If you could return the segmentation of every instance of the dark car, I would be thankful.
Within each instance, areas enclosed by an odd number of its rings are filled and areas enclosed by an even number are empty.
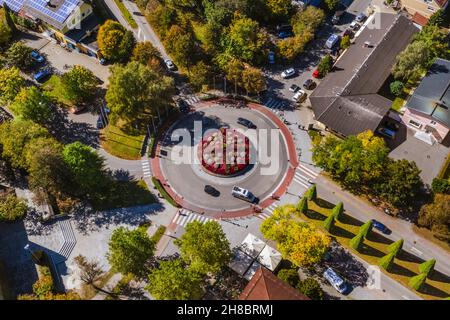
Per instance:
[[[293,84],[289,87],[289,91],[296,93],[294,92],[296,92],[301,88],[298,86],[299,85]]]
[[[276,29],[278,32],[285,31],[292,31],[292,26],[288,24],[281,24],[277,25]]]
[[[385,234],[390,234],[391,232],[385,225],[378,221],[374,219],[372,219],[372,224],[374,228],[380,231]]]
[[[306,90],[311,90],[315,88],[316,84],[312,79],[307,79],[303,84],[303,88],[308,89]]]
[[[252,122],[249,120],[248,120],[240,117],[237,119],[237,123],[242,125],[248,128],[252,129],[256,129],[256,125]]]
[[[348,28],[343,32],[342,36],[344,37],[345,36],[349,36],[351,38],[353,37],[354,33],[352,29]]]
[[[45,60],[46,59],[42,56],[36,51],[32,51],[31,54],[32,59],[37,62],[39,63],[43,63]]]
[[[38,82],[42,82],[44,80],[53,73],[52,72],[52,71],[48,69],[42,69],[40,70],[34,74],[33,78]]]
[[[220,191],[219,191],[212,186],[210,185],[205,185],[204,189],[205,193],[206,193],[214,197],[216,197],[220,196]]]
[[[387,120],[384,122],[384,126],[389,129],[393,131],[398,131],[400,129],[400,125],[397,121],[393,120]]]
[[[99,118],[98,116],[96,125],[97,129],[101,129],[105,128],[107,124],[107,120],[105,118],[105,121],[101,115],[99,115]]]
[[[293,36],[293,33],[290,31],[282,31],[278,33],[278,38],[283,39],[285,39]]]
[[[185,113],[189,113],[191,110],[190,106],[188,104],[185,100],[181,99],[177,99],[179,100],[176,100],[176,105],[180,111],[180,112]]]

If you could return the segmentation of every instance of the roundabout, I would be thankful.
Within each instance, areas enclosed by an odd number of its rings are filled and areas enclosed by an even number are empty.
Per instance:
[[[284,194],[291,181],[298,163],[294,142],[288,129],[276,115],[261,105],[250,103],[245,107],[234,107],[234,100],[221,99],[196,104],[194,111],[182,117],[169,128],[158,143],[156,150],[156,157],[152,159],[151,163],[154,174],[174,200],[183,208],[215,218],[231,218],[257,214]],[[241,197],[233,196],[231,192],[234,186],[247,190],[255,197],[255,201]],[[238,123],[238,117],[248,120],[257,127],[250,129]]]

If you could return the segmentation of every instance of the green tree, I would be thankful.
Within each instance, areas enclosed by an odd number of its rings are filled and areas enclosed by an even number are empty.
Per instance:
[[[317,197],[316,185],[314,184],[308,189],[307,193],[307,197],[308,201],[316,201]]]
[[[189,71],[189,77],[190,83],[194,86],[196,90],[201,90],[210,83],[213,76],[213,72],[212,68],[203,61],[198,61]]]
[[[333,215],[329,215],[324,221],[323,225],[325,229],[329,232],[331,232],[334,226],[335,220]]]
[[[317,8],[313,6],[307,6],[305,10],[299,12],[292,17],[291,22],[295,35],[303,35],[305,31],[315,34],[314,33],[317,29],[322,23],[325,19],[325,14],[322,10]]]
[[[399,239],[399,240],[394,242],[388,246],[388,250],[390,253],[394,253],[394,256],[396,256],[401,249],[402,249],[404,241],[403,239]]]
[[[20,70],[15,67],[4,69],[0,69],[0,84],[1,82],[0,91],[0,103],[7,104],[14,100],[16,96],[25,85],[25,80],[20,74]]]
[[[414,290],[419,291],[420,291],[423,285],[425,284],[427,276],[425,273],[421,273],[417,275],[410,278],[409,284]]]
[[[308,206],[307,199],[304,195],[299,201],[297,205],[297,211],[303,214],[306,214],[308,210]]]
[[[0,8],[0,47],[4,47],[10,42],[13,33],[10,27],[7,22],[5,10],[4,8]]]
[[[88,69],[82,66],[76,65],[71,70],[66,73],[62,75],[61,80],[66,97],[71,101],[75,103],[85,103],[91,100],[95,94],[97,89],[98,81],[97,77]]]
[[[369,220],[361,226],[359,230],[359,234],[361,234],[366,239],[372,230],[373,224],[372,220]]]
[[[259,93],[265,89],[266,87],[266,83],[264,75],[261,70],[253,67],[248,66],[243,70],[242,75],[242,83],[243,87],[247,92],[247,94],[255,94]]]
[[[49,96],[41,91],[37,87],[33,86],[28,88],[22,88],[21,90],[15,98],[13,103],[10,105],[10,109],[14,114],[16,116],[22,119],[32,121],[42,125],[47,123],[52,116],[51,104],[51,100]]]
[[[179,259],[171,261],[162,261],[159,268],[154,270],[150,274],[148,284],[146,288],[149,293],[155,298],[159,300],[189,300],[200,299],[203,293],[202,294],[201,282],[197,275],[189,269],[187,269]]]
[[[64,162],[67,166],[72,176],[75,183],[77,184],[79,192],[82,194],[94,195],[98,192],[102,190],[106,183],[108,183],[104,170],[104,159],[92,148],[77,141],[77,142],[72,143],[65,146],[62,154]]]
[[[293,268],[289,269],[282,269],[277,273],[278,278],[289,284],[290,286],[295,287],[297,286],[300,280],[299,275],[297,269]]]
[[[290,0],[265,0],[265,2],[272,19],[277,20],[279,21],[284,20],[289,16],[293,8]]]
[[[427,275],[427,278],[434,270],[434,269],[436,261],[435,259],[431,259],[429,260],[424,262],[419,265],[419,272]]]
[[[15,195],[8,195],[5,199],[0,198],[0,221],[7,222],[11,222],[19,220],[25,217],[28,210],[28,207],[25,201],[16,197]]]
[[[395,63],[392,69],[392,73],[395,79],[402,79],[406,81],[410,80],[412,81],[416,81],[420,78],[422,74],[426,69],[430,60],[430,49],[428,45],[423,41],[414,41],[403,51],[398,55]]]
[[[324,293],[318,281],[313,278],[306,278],[298,283],[297,288],[299,291],[308,297],[313,300],[323,300],[324,298]]]
[[[132,57],[132,61],[136,61],[142,64],[147,65],[154,59],[160,60],[161,58],[159,51],[154,47],[150,41],[144,41],[146,42],[141,42],[137,43],[137,44],[133,50]]]
[[[111,20],[107,20],[100,28],[98,32],[97,39],[100,52],[102,57],[113,62],[126,62],[132,53],[133,48],[135,44],[135,40],[132,32],[126,29],[119,23]]]
[[[449,229],[450,221],[450,194],[435,194],[432,202],[425,205],[420,209],[419,214],[418,222],[419,226],[425,227],[431,230],[434,236],[441,240],[446,241],[450,243],[450,233]]]
[[[6,62],[9,67],[16,67],[22,70],[25,70],[29,68],[33,65],[33,60],[31,55],[32,49],[23,43],[19,41],[12,44],[5,53]]]
[[[342,217],[344,210],[343,204],[344,203],[340,202],[334,207],[333,207],[331,215],[332,215],[335,221],[340,221]]]
[[[395,252],[391,252],[380,258],[379,263],[380,266],[384,269],[388,271],[390,271],[391,268],[393,264],[395,256]]]
[[[443,26],[445,22],[445,16],[444,11],[443,9],[439,9],[431,15],[431,16],[428,20],[427,24],[428,26],[432,26],[443,27]]]
[[[359,251],[360,250],[364,240],[364,236],[360,233],[357,234],[357,235],[350,240],[349,245],[354,249],[357,251]]]
[[[338,0],[325,0],[324,2],[327,10],[331,12],[335,10],[337,7],[340,1]]]
[[[399,96],[403,93],[404,85],[402,81],[397,80],[390,83],[390,89],[391,93],[395,95],[395,96]]]
[[[428,25],[422,28],[421,32],[415,35],[413,39],[413,43],[418,42],[422,43],[428,47],[428,60],[423,62],[423,66],[428,69],[437,57],[445,59],[450,59],[450,50],[448,41],[446,41],[447,37],[447,33],[443,29],[438,26],[434,25]],[[422,61],[419,58],[418,61]]]
[[[340,41],[340,48],[345,49],[346,49],[351,45],[350,36],[348,35],[346,35],[342,37]]]
[[[236,84],[236,86],[240,85],[241,84],[242,74],[245,67],[244,63],[236,58],[232,58],[226,65],[225,68],[226,78]]]
[[[288,61],[292,61],[299,55],[304,52],[306,46],[314,37],[314,33],[308,29],[303,31],[302,35],[299,35],[278,41],[277,45],[280,56]]]
[[[219,271],[231,260],[231,252],[230,245],[220,225],[216,222],[209,221],[203,224],[197,221],[195,221],[186,225],[186,232],[178,239],[173,242],[180,248],[180,250],[182,259],[190,265],[190,269],[201,274],[206,274],[210,272],[214,273]]]
[[[146,272],[146,264],[149,259],[153,257],[155,246],[154,242],[149,238],[145,231],[141,229],[129,230],[123,227],[119,227],[113,231],[113,233],[109,242],[109,250],[107,256],[109,262],[114,269],[124,274],[131,273],[137,276],[143,276]]]
[[[328,54],[322,58],[317,67],[320,77],[323,77],[331,71],[333,66],[333,61],[332,57]]]
[[[172,102],[172,96],[174,92],[174,84],[173,79],[159,74],[147,67],[137,62],[131,62],[125,66],[114,65],[111,69],[110,83],[106,95],[106,100],[111,111],[110,119],[114,124],[120,119],[129,123],[140,120],[147,122],[152,115],[158,114],[159,110]]]
[[[178,65],[189,69],[193,65],[195,64],[196,56],[197,55],[196,42],[191,32],[186,30],[177,25],[173,25],[169,30],[166,35],[164,39],[164,45]]]

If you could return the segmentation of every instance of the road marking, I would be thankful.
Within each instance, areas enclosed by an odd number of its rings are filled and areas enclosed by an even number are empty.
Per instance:
[[[309,188],[311,184],[308,182],[309,178],[305,176],[302,175],[301,172],[297,171],[296,170],[293,180],[306,188]]]
[[[177,213],[173,219],[172,218],[172,223],[184,227],[189,223],[194,221],[198,221],[201,223],[205,223],[209,221],[214,221],[215,219],[207,217],[206,216],[194,213],[185,209],[180,209]]]
[[[263,220],[268,218],[272,215],[274,210],[275,210],[278,205],[274,203],[270,205],[265,209],[266,210],[262,212],[257,216],[261,219],[263,219]]]
[[[421,255],[423,254],[423,252],[414,247],[411,247],[411,251],[415,252],[416,254]]]
[[[402,295],[402,298],[406,300],[412,300],[410,298],[404,295]]]
[[[305,174],[313,178],[315,178],[320,174],[310,169],[302,164],[301,163],[298,167],[298,170],[300,170]]]

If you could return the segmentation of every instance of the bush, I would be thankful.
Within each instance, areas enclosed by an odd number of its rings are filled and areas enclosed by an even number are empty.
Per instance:
[[[384,269],[388,271],[389,271],[392,266],[395,256],[395,252],[391,252],[379,259],[379,265]]]
[[[323,77],[332,70],[333,62],[333,60],[331,56],[327,54],[322,58],[317,67],[318,72],[321,78],[322,77]]]
[[[427,275],[427,278],[434,270],[434,268],[436,261],[435,259],[431,259],[431,260],[426,261],[422,263],[419,265],[419,269],[420,273],[423,273]]]
[[[449,180],[445,179],[438,178],[434,178],[432,182],[432,188],[433,192],[438,193],[450,193],[450,184]]]
[[[304,197],[298,202],[297,207],[297,211],[303,214],[306,214],[308,210],[308,206],[306,197]]]
[[[325,219],[323,225],[325,229],[329,232],[331,232],[331,231],[334,226],[334,217],[335,216],[331,215],[326,218],[328,219]]]
[[[360,227],[359,232],[359,233],[362,237],[367,238],[367,237],[371,231],[373,225],[372,220],[369,220]]]
[[[24,218],[28,210],[28,207],[25,201],[16,197],[15,195],[8,195],[4,200],[0,199],[0,221],[11,222],[19,220]]]
[[[320,285],[315,279],[311,278],[308,278],[304,280],[299,282],[297,286],[297,289],[302,293],[308,297],[313,300],[323,300],[324,294],[324,293]]]
[[[332,216],[333,216],[335,221],[339,221],[341,218],[344,210],[342,201],[341,203],[340,201],[332,210]]]
[[[49,268],[45,266],[40,266],[39,269],[39,278],[33,285],[33,292],[38,298],[42,298],[48,295],[53,293],[54,289],[54,284],[52,276]]]
[[[298,273],[299,272],[295,269],[281,269],[278,273],[277,275],[279,279],[280,279],[287,283],[293,287],[296,287],[299,283],[300,279]]]
[[[350,240],[349,245],[354,249],[357,251],[359,251],[363,242],[364,238],[362,234],[360,233],[355,236],[355,237]]]
[[[310,201],[315,201],[317,197],[316,185],[314,183],[307,192],[307,199]]]
[[[421,273],[421,274],[411,277],[409,284],[413,289],[419,291],[425,282],[427,277],[427,276],[425,273]]]
[[[400,96],[403,92],[404,86],[403,82],[399,81],[394,81],[390,83],[390,89],[391,93],[395,95],[396,96]]]
[[[398,253],[402,248],[404,241],[405,240],[401,239],[393,243],[388,246],[388,249],[390,253],[394,253],[394,256],[398,254]]]

